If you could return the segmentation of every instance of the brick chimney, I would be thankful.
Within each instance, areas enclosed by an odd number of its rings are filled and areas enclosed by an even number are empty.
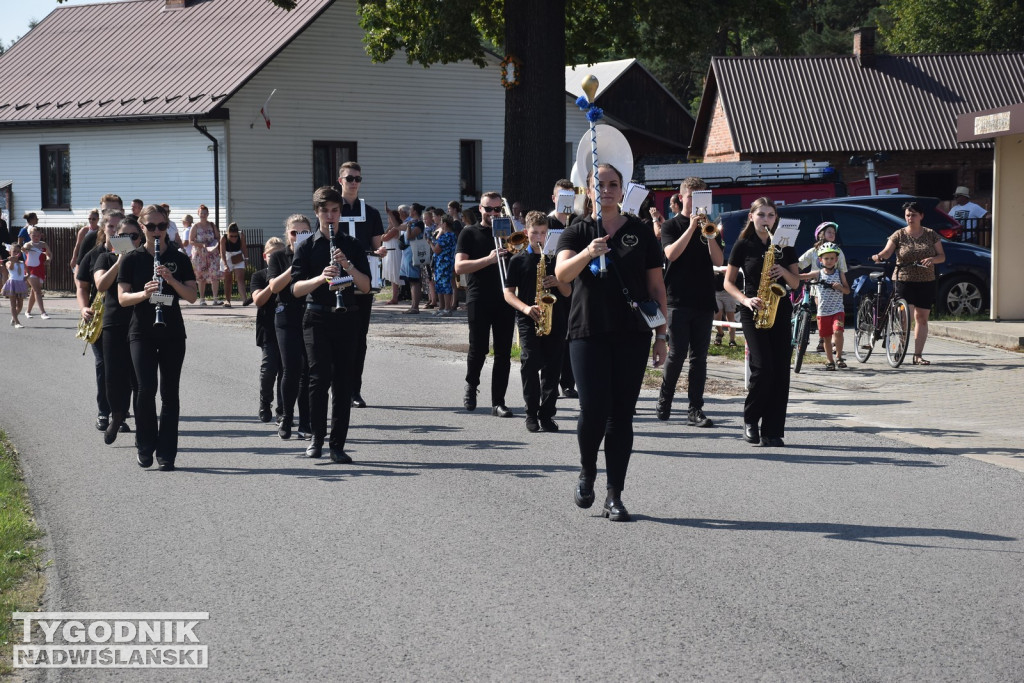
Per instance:
[[[177,9],[183,9],[187,7],[189,3],[189,0],[165,0],[165,5],[164,9],[168,10]]]
[[[862,27],[854,30],[853,49],[853,54],[858,58],[858,62],[861,68],[870,68],[874,67],[876,59],[875,50],[875,39],[876,31],[875,27]]]

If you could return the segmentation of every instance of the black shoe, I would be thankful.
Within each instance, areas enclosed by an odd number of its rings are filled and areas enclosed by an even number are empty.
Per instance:
[[[311,431],[306,431],[300,428],[296,433],[296,439],[301,440],[309,440],[313,437]]]
[[[351,403],[352,407],[359,408],[366,408],[366,403],[360,395],[359,393],[353,393],[351,399]]]
[[[602,515],[612,521],[630,521],[631,517],[621,500],[619,491],[608,489],[607,497],[603,508]]]
[[[124,414],[113,413],[110,421],[104,432],[104,442],[108,445],[113,444],[121,427],[124,426]]]
[[[532,432],[539,432],[540,428],[537,418],[529,416],[526,419],[526,427],[527,431]]]
[[[119,428],[118,431],[121,433],[131,433],[131,429],[127,423],[122,423]]]
[[[353,462],[352,458],[342,450],[331,448],[330,451],[330,458],[334,463],[343,464],[349,464]]]
[[[290,438],[292,430],[292,425],[293,421],[291,417],[283,417],[278,429],[278,434],[281,439],[286,440]]]
[[[666,421],[670,418],[672,400],[659,395],[656,407],[656,414],[659,420]]]
[[[322,456],[323,438],[314,438],[311,443],[307,448],[305,452],[306,457],[313,458],[319,458]]]
[[[586,472],[581,472],[579,476],[574,496],[575,504],[579,507],[585,509],[590,508],[593,504],[595,500],[594,481],[596,477],[592,476],[587,476]]]
[[[540,418],[540,427],[542,431],[547,432],[558,432],[559,428],[558,424],[551,418]]]
[[[173,461],[158,462],[158,467],[159,471],[175,471],[176,467]]]
[[[244,306],[248,306],[252,304],[253,304],[253,300],[251,297],[247,297],[243,302],[242,305]]]
[[[562,395],[567,398],[578,398],[579,395],[576,389],[572,387],[566,387],[562,389]]]
[[[467,384],[465,388],[464,407],[469,411],[474,411],[477,406],[477,396],[478,390],[471,385]]]
[[[261,403],[259,407],[258,414],[260,420],[265,423],[270,422],[273,416],[272,411],[269,404]]]
[[[759,427],[755,424],[744,424],[744,439],[749,443],[756,445],[760,443]]]
[[[280,427],[284,419],[283,415],[278,415],[275,422],[278,427]]]
[[[687,424],[691,426],[702,427],[713,427],[713,421],[705,416],[701,408],[694,408],[688,410]]]
[[[153,462],[153,452],[145,450],[138,450],[137,455],[137,462],[140,467],[145,468],[152,466]]]
[[[492,407],[491,415],[504,418],[513,417],[513,412],[504,405],[496,405]]]
[[[99,431],[105,431],[109,424],[109,417],[106,415],[98,415],[96,422],[96,429]]]
[[[782,439],[778,437],[765,437],[761,439],[761,445],[765,447],[782,447],[785,445]]]

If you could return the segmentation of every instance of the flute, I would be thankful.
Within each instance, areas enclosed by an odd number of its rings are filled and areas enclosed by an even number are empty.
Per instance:
[[[160,295],[163,293],[163,286],[164,282],[162,278],[158,275],[157,271],[160,265],[159,248],[159,238],[154,240],[154,262],[153,279],[157,280],[158,286],[157,294]],[[161,328],[165,327],[165,323],[163,319],[163,305],[159,301],[156,305],[155,318],[153,326],[157,328]]]

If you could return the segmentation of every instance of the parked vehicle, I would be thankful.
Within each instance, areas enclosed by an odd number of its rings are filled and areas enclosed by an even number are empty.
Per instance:
[[[940,201],[937,197],[925,197],[903,194],[852,196],[815,200],[819,202],[853,204],[864,205],[879,209],[895,216],[902,220],[904,216],[904,205],[908,202],[918,202],[925,210],[922,224],[935,231],[948,240],[959,241],[963,228],[958,221],[946,213],[936,208]]]
[[[871,260],[871,255],[880,252],[892,233],[905,226],[905,221],[881,210],[860,204],[817,201],[777,207],[780,217],[800,219],[800,232],[795,247],[799,256],[813,244],[813,229],[822,222],[831,221],[839,224],[838,241],[843,250],[849,269],[847,280],[852,283],[858,276],[880,270]],[[981,313],[988,305],[991,270],[991,251],[969,243],[953,242],[943,239],[946,261],[936,266],[937,288],[936,311],[956,315]],[[724,225],[723,235],[728,253],[746,222],[748,210],[723,213],[719,220]],[[845,300],[847,313],[855,312],[853,297],[849,294]],[[891,265],[887,270],[887,275],[891,276]]]

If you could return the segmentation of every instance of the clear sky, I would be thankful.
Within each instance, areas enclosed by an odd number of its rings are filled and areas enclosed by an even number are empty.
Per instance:
[[[6,49],[14,39],[27,33],[29,29],[29,22],[34,19],[40,21],[53,10],[60,6],[56,0],[0,0],[0,41]],[[108,2],[112,0],[65,0],[64,5],[70,5],[91,4],[99,2]]]

